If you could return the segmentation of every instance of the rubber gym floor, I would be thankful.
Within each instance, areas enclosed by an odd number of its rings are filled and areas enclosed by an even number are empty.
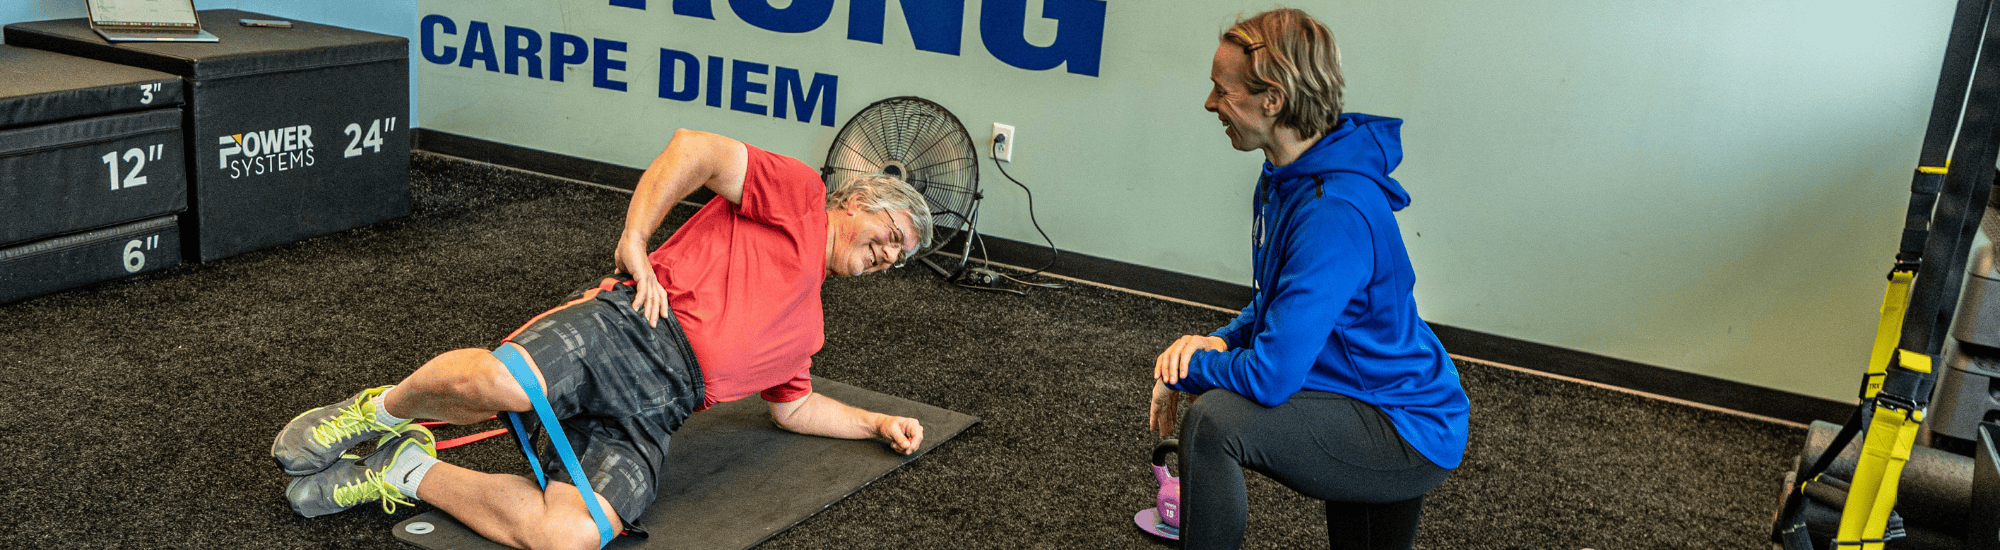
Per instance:
[[[438,352],[490,345],[527,319],[606,272],[629,195],[613,190],[419,152],[412,162],[413,216],[234,257],[0,306],[0,452],[11,464],[0,488],[0,548],[400,548],[389,528],[427,506],[384,513],[373,505],[315,520],[294,516],[281,494],[287,478],[267,458],[271,437],[293,415],[375,385],[394,383]],[[1157,489],[1145,461],[1157,437],[1144,431],[1151,358],[1178,334],[1203,333],[1228,321],[1229,313],[1082,284],[1016,296],[955,288],[922,268],[827,282],[825,293],[827,340],[814,374],[984,418],[965,434],[763,544],[762,548],[1168,548],[1130,523]],[[1468,460],[1429,498],[1417,547],[1433,549],[1763,548],[1781,480],[1803,443],[1804,429],[1464,360],[1458,366],[1474,406]],[[1253,473],[1248,548],[1324,547],[1323,508]],[[479,469],[526,473],[519,451],[503,438],[440,452],[444,459]],[[693,211],[677,207],[670,226]]]

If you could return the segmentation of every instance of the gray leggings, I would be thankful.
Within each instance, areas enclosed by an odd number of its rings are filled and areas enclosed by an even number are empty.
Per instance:
[[[1417,452],[1396,432],[1387,415],[1374,406],[1338,394],[1322,392],[1300,392],[1278,407],[1266,408],[1235,393],[1221,389],[1208,391],[1190,408],[1180,436],[1182,543],[1184,548],[1236,548],[1242,543],[1248,510],[1243,468],[1255,470],[1306,496],[1325,501],[1331,549],[1407,549],[1412,547],[1421,513],[1423,495],[1443,482],[1451,474]]]

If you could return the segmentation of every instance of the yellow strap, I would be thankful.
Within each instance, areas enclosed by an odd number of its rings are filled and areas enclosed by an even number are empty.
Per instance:
[[[1909,459],[1921,421],[1910,416],[1915,411],[1904,411],[1878,406],[1869,427],[1837,532],[1836,546],[1860,545],[1862,550],[1880,550],[1884,546],[1879,542],[1861,542],[1880,540],[1885,532],[1888,518],[1895,504],[1901,470]]]
[[[1881,307],[1877,333],[1869,364],[1864,388],[1862,394],[1863,398],[1873,398],[1880,390],[1883,377],[1901,336],[1901,327],[1909,299],[1910,291],[1915,275],[1915,271],[1898,271],[1890,273],[1890,282],[1886,290]]]
[[[1927,355],[1907,350],[1899,350],[1899,363],[1903,368],[1922,373],[1932,373],[1932,358]]]
[[[1878,550],[1883,547],[1881,542],[1862,542],[1880,540],[1885,531],[1888,518],[1895,504],[1901,472],[1910,457],[1924,414],[1923,410],[1906,410],[1877,404],[1867,430],[1836,536],[1836,546],[1860,545],[1863,550]],[[1932,371],[1932,358],[1924,354],[1898,349],[1895,353],[1899,367],[1926,374]]]

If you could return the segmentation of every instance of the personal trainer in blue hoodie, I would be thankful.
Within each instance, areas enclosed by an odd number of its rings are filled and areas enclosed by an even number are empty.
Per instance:
[[[1225,31],[1215,53],[1206,110],[1218,115],[1235,150],[1262,150],[1267,159],[1254,194],[1253,254],[1255,290],[1252,301],[1234,321],[1207,336],[1183,336],[1157,357],[1150,424],[1154,431],[1170,437],[1181,401],[1191,403],[1180,432],[1182,542],[1185,548],[1235,548],[1242,543],[1248,513],[1243,468],[1253,469],[1305,495],[1324,500],[1331,548],[1411,548],[1416,536],[1424,495],[1442,483],[1464,458],[1470,408],[1454,364],[1417,310],[1413,296],[1414,275],[1393,213],[1410,203],[1409,196],[1389,174],[1401,160],[1400,120],[1341,111],[1341,80],[1336,44],[1328,28],[1300,10],[1279,9],[1242,19]]]

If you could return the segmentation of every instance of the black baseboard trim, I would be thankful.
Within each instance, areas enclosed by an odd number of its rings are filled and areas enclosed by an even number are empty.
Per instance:
[[[1432,327],[1448,350],[1458,355],[1801,424],[1819,420],[1844,424],[1855,405],[1692,373],[1433,323]],[[1066,251],[1057,253],[1052,263],[1048,245],[981,236],[985,256],[995,262],[1032,269],[1046,265],[1048,273],[1231,310],[1247,305],[1253,291],[1246,286]],[[634,189],[642,170],[417,127],[413,135],[418,150],[623,189]],[[956,242],[943,250],[958,251]]]
[[[1454,354],[1727,409],[1802,424],[1818,420],[1842,425],[1848,420],[1856,405],[1713,377],[1439,324],[1430,324],[1447,349]]]
[[[629,190],[634,189],[643,170],[485,140],[417,127],[414,131],[415,149],[544,174]]]
[[[972,248],[974,258],[1031,270],[1042,269],[1047,273],[1232,310],[1239,310],[1249,303],[1252,293],[1251,287],[1066,251],[1053,251],[1046,242],[1030,243],[983,235],[978,238],[984,249]],[[962,240],[955,240],[943,249],[956,253]]]

